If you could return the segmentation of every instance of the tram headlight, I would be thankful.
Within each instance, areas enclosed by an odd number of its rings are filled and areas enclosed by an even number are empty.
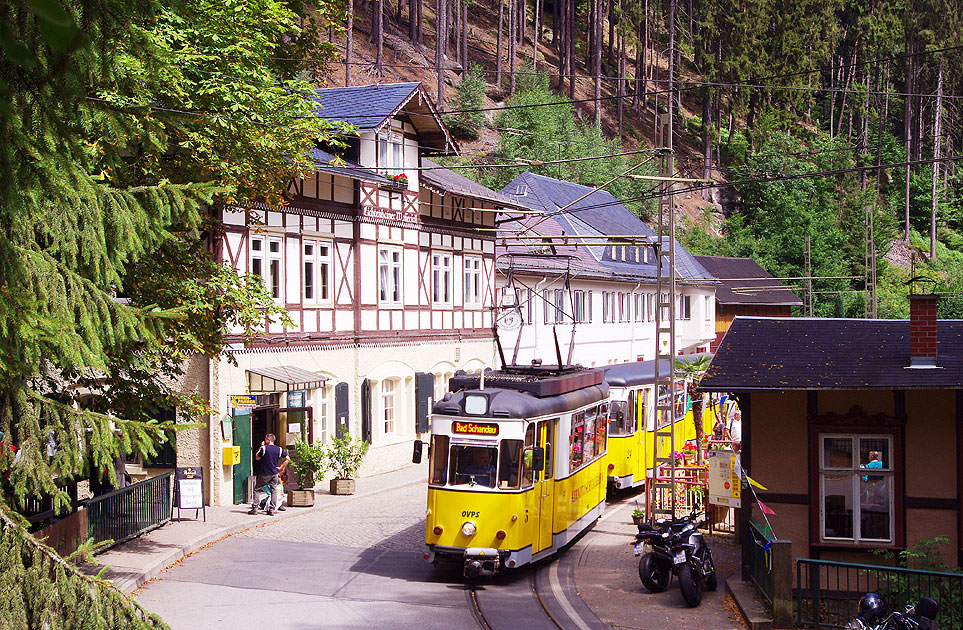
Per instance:
[[[443,532],[443,530],[442,526],[438,525],[433,528],[433,533],[440,536]]]
[[[466,521],[463,525],[461,529],[462,534],[468,537],[474,536],[477,530],[475,523],[471,521]]]

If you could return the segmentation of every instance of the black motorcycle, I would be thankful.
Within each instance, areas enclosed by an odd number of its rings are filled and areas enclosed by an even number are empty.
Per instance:
[[[653,593],[665,591],[673,574],[678,577],[681,594],[687,606],[694,607],[700,605],[703,590],[715,591],[718,583],[711,553],[695,520],[696,516],[694,512],[688,516],[677,519],[659,519],[652,525],[645,523],[640,524],[634,545],[636,555],[640,556],[639,567],[639,576],[646,589]]]
[[[915,606],[907,605],[903,611],[893,611],[888,614],[885,603],[881,597],[875,593],[867,593],[859,600],[857,617],[847,624],[846,630],[930,630],[930,622],[938,615],[939,605],[934,599],[923,596]]]

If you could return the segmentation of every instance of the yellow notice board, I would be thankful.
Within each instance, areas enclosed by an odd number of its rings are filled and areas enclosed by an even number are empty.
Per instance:
[[[739,473],[741,469],[739,465],[739,454],[726,450],[709,450],[708,455],[708,467],[709,495],[708,500],[710,504],[734,507],[741,507],[741,486]]]

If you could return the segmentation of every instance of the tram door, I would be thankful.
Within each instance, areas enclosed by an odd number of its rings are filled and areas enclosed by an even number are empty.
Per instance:
[[[633,409],[629,411],[635,414],[635,418],[636,434],[638,438],[637,451],[637,456],[634,461],[634,467],[633,474],[635,483],[642,481],[646,476],[648,465],[647,463],[650,459],[647,448],[647,439],[650,437],[647,435],[648,421],[647,417],[648,405],[648,390],[643,388],[633,391],[635,404]]]
[[[536,472],[536,484],[538,492],[539,502],[536,544],[533,550],[536,553],[547,548],[551,547],[553,539],[553,528],[555,508],[554,483],[555,455],[554,451],[555,443],[555,437],[558,419],[537,422],[536,441],[538,446],[544,449],[545,459],[545,465],[543,471]]]

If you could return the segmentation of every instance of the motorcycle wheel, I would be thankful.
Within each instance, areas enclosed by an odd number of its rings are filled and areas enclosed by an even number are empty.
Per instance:
[[[668,586],[671,576],[671,572],[664,567],[660,567],[655,558],[654,553],[650,552],[642,556],[639,563],[639,575],[642,582],[648,591],[656,593],[665,591]]]
[[[716,572],[710,551],[707,547],[706,552],[704,568],[706,569],[705,586],[707,591],[716,591],[718,586],[718,581]]]
[[[678,574],[680,589],[683,599],[688,607],[696,607],[701,603],[702,595],[702,590],[693,573],[690,565],[687,563],[680,566]]]

